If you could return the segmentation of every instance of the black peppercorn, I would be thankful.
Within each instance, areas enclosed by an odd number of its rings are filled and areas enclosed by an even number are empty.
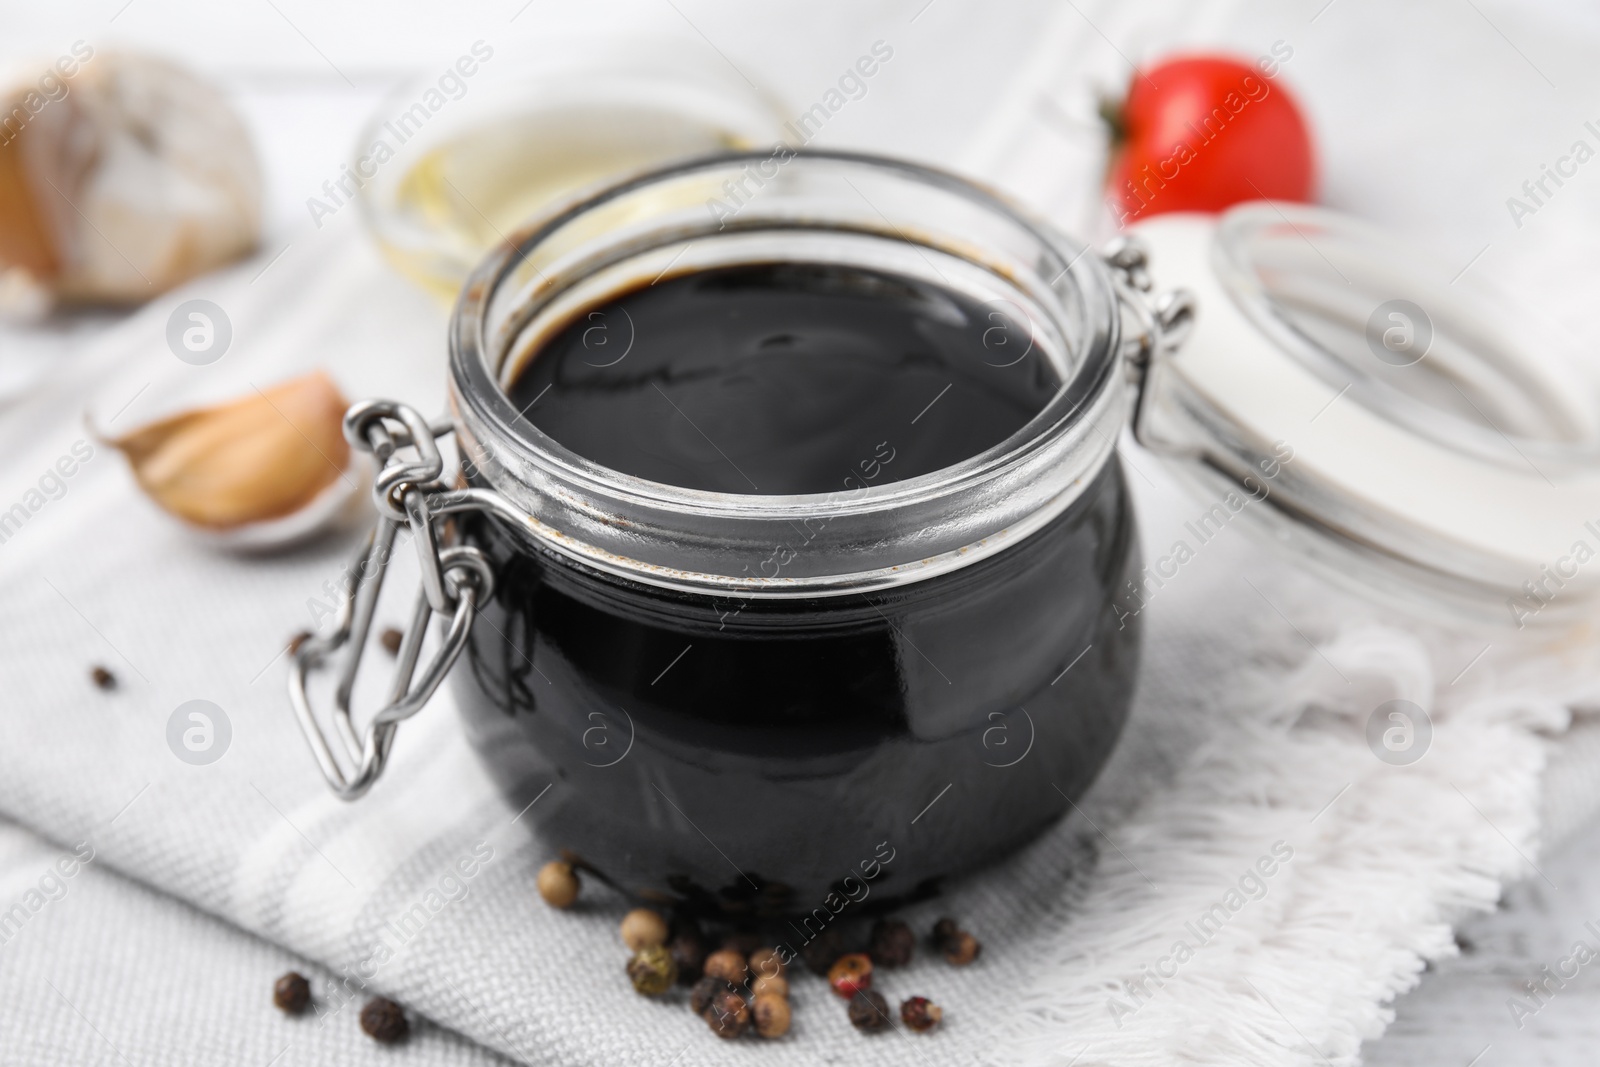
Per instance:
[[[694,983],[689,994],[689,1006],[694,1013],[703,1016],[711,1005],[716,994],[735,988],[729,982],[708,974]]]
[[[731,1039],[745,1032],[751,1024],[751,1012],[749,1002],[741,993],[730,988],[718,991],[713,997],[703,1016],[710,1027],[720,1038]]]
[[[276,980],[273,990],[273,1001],[276,1007],[288,1014],[300,1014],[310,1005],[310,988],[308,980],[299,973],[290,971]]]
[[[687,931],[676,935],[668,945],[668,949],[677,968],[679,984],[692,985],[701,978],[707,953],[704,941],[696,932]]]
[[[95,665],[90,673],[94,685],[103,690],[110,690],[116,688],[117,682],[115,675],[103,666]]]
[[[836,929],[828,928],[800,949],[800,954],[808,969],[820,977],[826,977],[829,970],[837,959],[848,951]]]
[[[848,1017],[853,1026],[865,1032],[873,1032],[881,1030],[888,1026],[890,1022],[887,1002],[881,993],[868,989],[856,995],[852,1000],[848,1009]]]
[[[391,627],[383,630],[380,636],[380,644],[389,655],[397,657],[403,641],[403,632]]]
[[[403,1010],[398,1004],[385,998],[378,997],[370,1000],[361,1009],[359,1019],[361,1030],[379,1043],[390,1044],[403,1040],[409,1033],[409,1025]]]
[[[960,932],[960,927],[953,918],[945,917],[939,919],[934,925],[932,932],[932,939],[933,947],[940,952],[945,952],[946,948]]]
[[[869,953],[875,964],[889,968],[904,967],[911,961],[915,950],[916,937],[909,925],[898,920],[882,919],[874,925],[871,935]]]

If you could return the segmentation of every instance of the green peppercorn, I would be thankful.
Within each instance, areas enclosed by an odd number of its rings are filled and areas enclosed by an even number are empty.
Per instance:
[[[677,980],[677,968],[669,951],[663,946],[658,944],[645,946],[637,951],[627,964],[626,971],[636,991],[647,996],[661,995],[671,989]]]

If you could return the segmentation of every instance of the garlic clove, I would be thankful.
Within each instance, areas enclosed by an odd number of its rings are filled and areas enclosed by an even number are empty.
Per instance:
[[[141,488],[164,510],[192,524],[212,530],[226,530],[288,516],[308,506],[345,474],[351,464],[351,450],[342,433],[342,418],[348,404],[327,374],[317,371],[228,403],[172,416],[108,442],[125,455]]]

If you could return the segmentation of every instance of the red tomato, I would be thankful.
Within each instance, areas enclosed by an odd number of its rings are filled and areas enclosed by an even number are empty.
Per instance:
[[[1217,212],[1241,201],[1268,199],[1310,202],[1314,188],[1314,163],[1310,132],[1297,105],[1276,76],[1277,64],[1268,56],[1258,66],[1223,57],[1192,56],[1172,59],[1136,75],[1119,114],[1112,118],[1115,140],[1108,184],[1112,208],[1119,224],[1162,212],[1183,211]]]

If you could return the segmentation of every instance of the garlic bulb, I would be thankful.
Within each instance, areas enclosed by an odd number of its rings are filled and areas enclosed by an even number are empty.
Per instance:
[[[0,83],[0,267],[13,306],[27,306],[15,297],[25,283],[47,296],[67,302],[129,304],[144,301],[188,279],[247,253],[258,240],[261,210],[261,177],[246,129],[216,88],[166,61],[132,53],[97,53],[82,42],[40,77],[24,77]]]
[[[125,455],[141,488],[163,509],[195,525],[214,530],[226,530],[288,516],[311,504],[337,480],[346,479],[352,452],[342,434],[342,417],[348,404],[328,375],[317,371],[225,404],[175,415],[108,442]]]

